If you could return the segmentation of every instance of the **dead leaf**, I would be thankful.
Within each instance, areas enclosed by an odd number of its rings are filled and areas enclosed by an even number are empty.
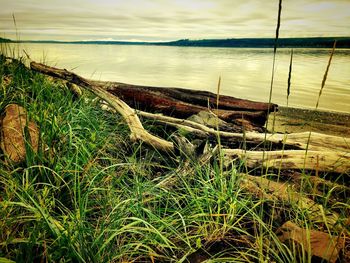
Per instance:
[[[332,263],[335,263],[338,257],[339,253],[344,247],[344,239],[337,236],[331,236],[330,234],[319,231],[313,230],[308,230],[300,227],[290,221],[285,223],[277,230],[277,234],[280,241],[283,242],[290,240],[298,243],[302,245],[303,249],[315,256],[319,257]]]
[[[258,196],[262,195],[271,200],[278,200],[296,205],[299,209],[307,210],[311,219],[315,222],[322,222],[326,219],[327,224],[334,226],[338,220],[339,216],[336,212],[326,211],[323,206],[317,203],[311,199],[305,196],[301,193],[293,189],[293,186],[286,182],[276,182],[272,180],[266,178],[254,176],[247,174],[241,174],[244,180],[251,182],[249,187],[244,188],[249,191],[253,188],[253,194],[257,193],[259,188],[261,189]]]
[[[36,153],[38,148],[39,130],[35,122],[29,121],[27,124],[27,115],[26,110],[22,107],[16,104],[10,104],[5,108],[1,122],[0,132],[1,142],[0,146],[5,155],[12,161],[16,163],[20,162],[24,160],[26,155],[26,146],[25,135],[24,130],[27,125],[28,128],[29,138],[26,138],[28,142]]]
[[[5,87],[10,85],[12,81],[13,78],[11,76],[5,75],[2,80],[3,84]]]

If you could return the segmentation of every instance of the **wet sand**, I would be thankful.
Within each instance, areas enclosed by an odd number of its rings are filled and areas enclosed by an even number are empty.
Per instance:
[[[279,111],[275,113],[271,113],[269,117],[268,130],[271,131],[284,133],[285,132],[289,133],[311,131],[318,132],[326,134],[339,136],[350,137],[350,114],[337,112],[329,112],[325,111],[294,108],[279,107]]]

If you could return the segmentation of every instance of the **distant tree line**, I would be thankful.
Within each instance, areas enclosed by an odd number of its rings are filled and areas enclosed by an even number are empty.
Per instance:
[[[1,38],[0,36],[0,43],[5,43],[12,42],[12,40],[4,38]]]
[[[214,39],[194,40],[184,39],[176,41],[164,43],[160,43],[157,45],[183,46],[215,47],[255,47],[259,48],[272,47],[274,46],[275,39],[271,38],[246,38],[242,39]],[[278,47],[307,47],[311,48],[320,47],[332,47],[335,40],[337,41],[337,48],[350,48],[350,37],[340,37],[336,38],[328,37],[317,37],[313,38],[284,38],[278,39]]]
[[[139,42],[117,41],[64,41],[44,40],[40,41],[34,40],[29,40],[13,41],[9,39],[0,38],[0,42],[12,42],[41,43],[75,44],[87,44],[132,45],[145,45],[168,46],[178,46],[201,47],[235,47],[237,48],[242,47],[265,48],[269,48],[274,46],[275,40],[274,38],[254,38],[210,39],[197,40],[183,39],[175,41],[165,42]],[[332,48],[334,41],[337,41],[337,48],[350,48],[350,37],[313,37],[311,38],[279,38],[277,44],[279,48],[288,47],[294,47],[317,48]]]

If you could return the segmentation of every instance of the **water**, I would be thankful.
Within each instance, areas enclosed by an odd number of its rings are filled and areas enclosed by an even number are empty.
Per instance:
[[[116,45],[83,45],[61,44],[21,44],[20,50],[25,49],[34,61],[43,61],[50,65],[71,70],[85,77],[100,80],[109,80],[134,84],[171,87],[180,87],[212,91],[216,93],[219,76],[221,76],[221,94],[259,101],[268,101],[270,88],[273,54],[271,49],[241,48],[211,48],[189,47],[138,46]],[[295,49],[294,51],[291,93],[289,100],[289,105],[294,107],[309,108],[315,108],[323,76],[329,59],[330,49]],[[341,50],[336,50],[319,104],[319,109],[344,112],[350,112],[350,48]],[[286,105],[286,95],[290,53],[290,49],[279,49],[276,62],[272,101],[280,105]]]

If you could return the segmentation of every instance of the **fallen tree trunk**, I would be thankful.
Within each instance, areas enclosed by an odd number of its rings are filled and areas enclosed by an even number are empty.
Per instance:
[[[187,89],[170,87],[168,88],[148,86],[134,85],[116,82],[100,81],[92,81],[93,84],[105,87],[105,89],[112,93],[117,92],[122,96],[124,95],[124,91],[134,93],[138,91],[141,91],[146,93],[150,92],[159,93],[163,94],[171,98],[192,104],[194,104],[208,108],[208,103],[211,108],[216,108],[228,110],[249,111],[255,111],[272,112],[277,109],[277,105],[272,103],[257,102],[249,100],[236,98],[231,96],[220,95],[220,98],[217,106],[217,94],[207,91]]]
[[[274,169],[300,169],[321,171],[328,172],[346,173],[350,171],[350,153],[339,153],[327,151],[307,151],[303,150],[265,151],[246,151],[239,149],[223,149],[226,163],[228,163],[238,159],[244,162],[246,166],[250,168],[263,167],[267,169],[271,168]]]
[[[214,93],[175,88],[167,89],[163,88],[139,86],[124,84],[118,84],[112,88],[108,86],[107,91],[121,98],[130,105],[146,111],[161,112],[168,115],[182,118],[186,118],[203,111],[208,111],[208,106],[221,119],[228,122],[235,123],[241,119],[247,120],[255,124],[255,126],[262,126],[266,122],[268,109],[273,111],[276,105],[270,106],[266,103],[262,103],[254,102],[233,98],[230,100],[228,96],[220,96],[218,107],[218,110],[215,104],[216,100]],[[224,102],[220,103],[221,99]]]

